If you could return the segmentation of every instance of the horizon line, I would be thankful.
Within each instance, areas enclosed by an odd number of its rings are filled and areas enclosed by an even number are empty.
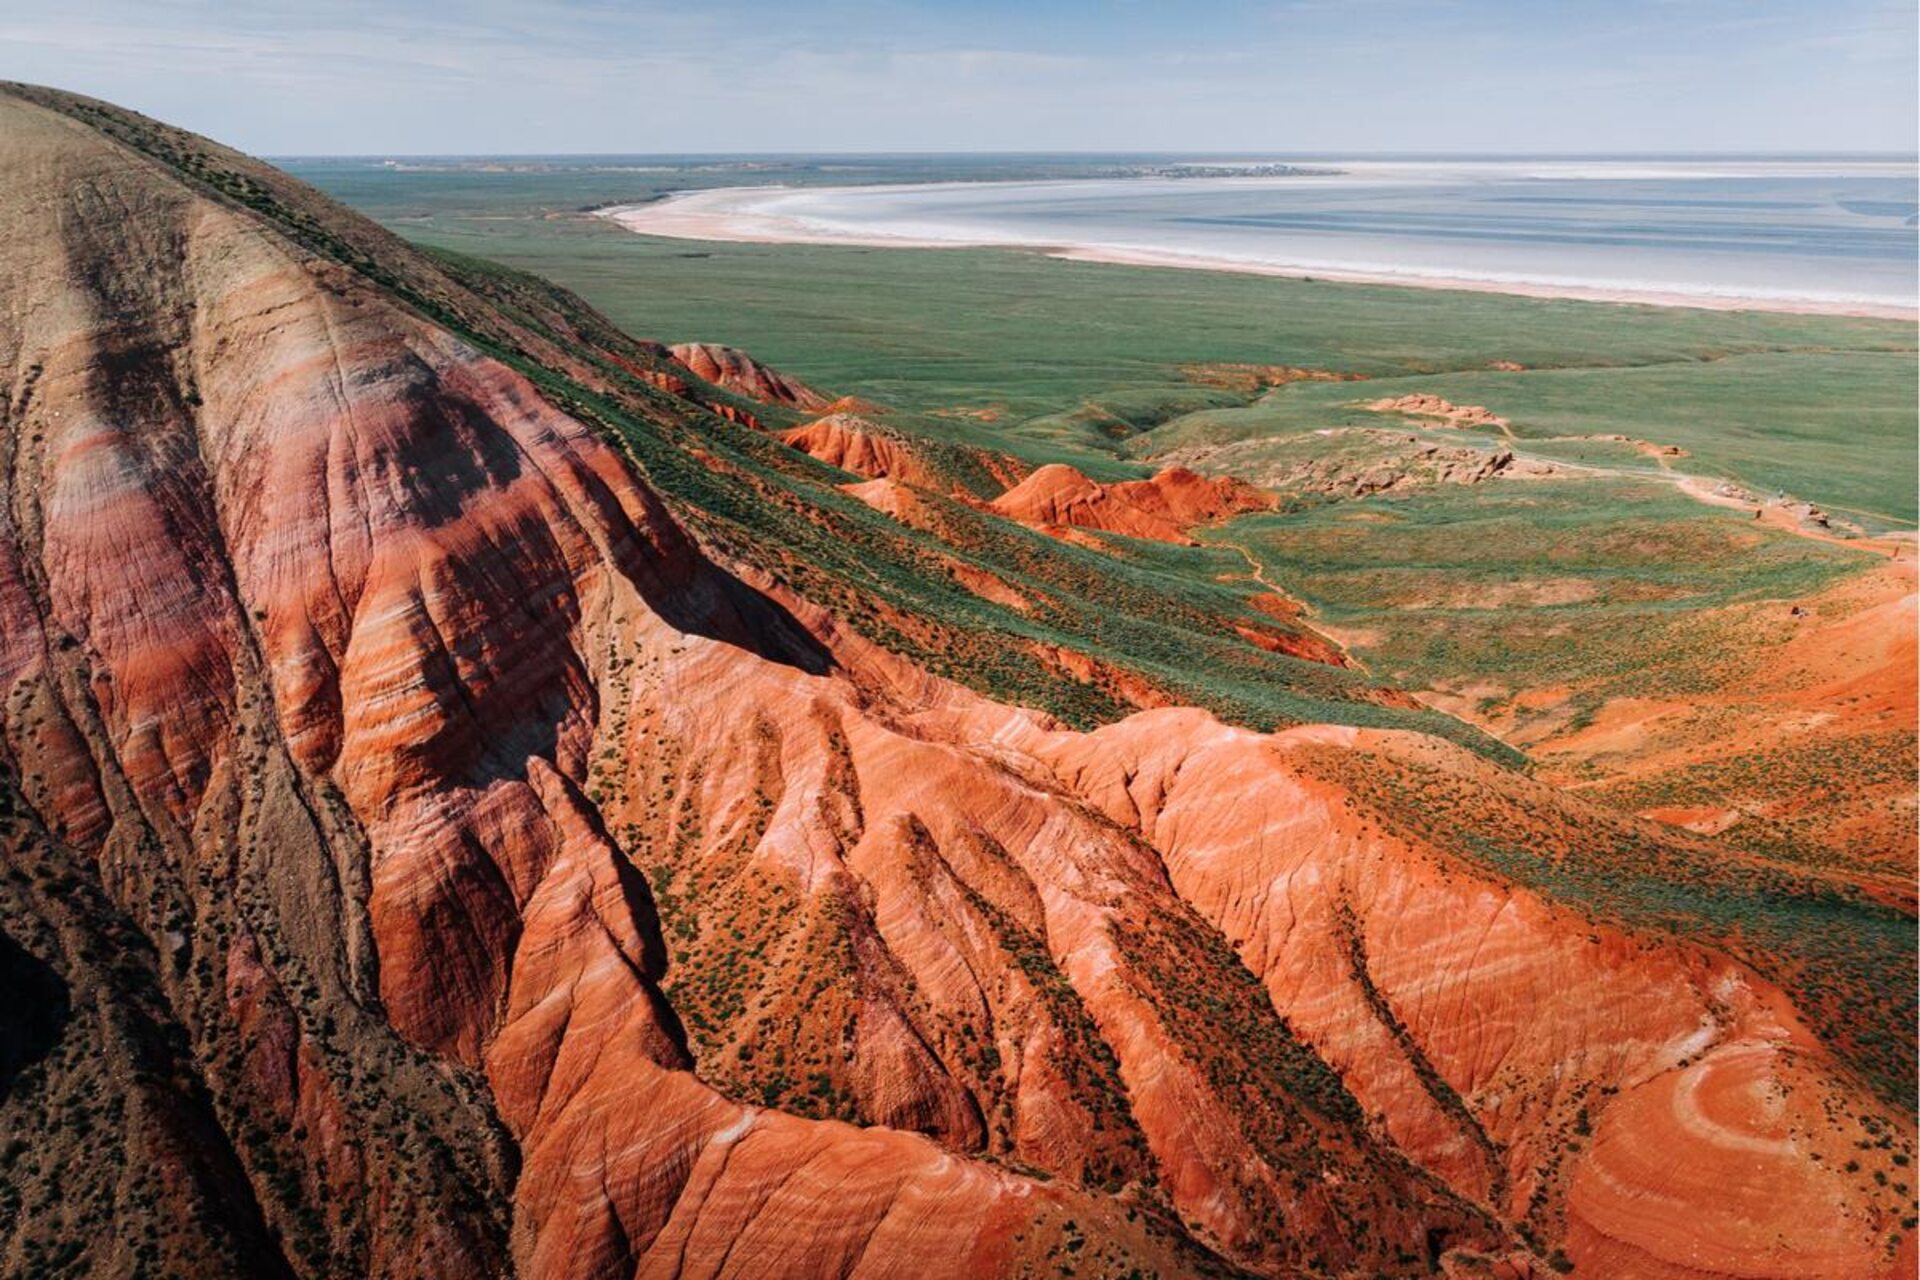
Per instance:
[[[434,159],[503,160],[623,158],[672,159],[846,158],[873,159],[940,157],[1243,160],[1263,161],[1422,158],[1445,159],[1609,159],[1645,160],[1846,158],[1908,160],[1920,165],[1920,150],[1875,149],[1825,150],[1708,149],[1681,151],[1585,150],[1508,150],[1374,149],[1299,151],[1207,151],[1196,149],[1137,151],[1094,149],[1021,150],[983,149],[870,150],[800,149],[684,151],[466,151],[410,152],[384,151],[288,152],[264,150],[255,153],[263,159],[308,160],[405,160]]]

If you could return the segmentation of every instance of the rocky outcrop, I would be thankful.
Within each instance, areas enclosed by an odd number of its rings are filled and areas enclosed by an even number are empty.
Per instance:
[[[1364,405],[1368,410],[1378,413],[1392,413],[1421,420],[1422,424],[1467,429],[1494,429],[1509,432],[1510,423],[1484,406],[1454,404],[1437,395],[1429,393],[1412,393],[1403,396],[1376,400]]]
[[[869,420],[849,413],[835,413],[780,433],[780,440],[827,464],[869,479],[885,479],[927,487],[938,486],[938,478],[907,440]]]
[[[1752,507],[1757,518],[1764,513],[1772,513],[1776,523],[1818,534],[1834,534],[1844,537],[1863,537],[1865,532],[1857,523],[1834,517],[1815,505],[1780,491],[1771,498],[1764,497],[1743,486],[1724,480],[1707,491],[1699,482],[1687,487],[1695,494],[1730,505]]]
[[[1181,372],[1190,380],[1200,384],[1249,395],[1303,381],[1322,382],[1364,381],[1364,375],[1354,373],[1285,365],[1227,362],[1183,365]]]
[[[1566,474],[1557,464],[1515,454],[1511,449],[1442,444],[1416,435],[1368,428],[1333,428],[1277,441],[1259,440],[1171,451],[1160,460],[1173,465],[1201,466],[1240,475],[1267,492],[1348,499],[1410,491],[1434,485],[1473,485],[1496,479],[1537,479]]]
[[[714,343],[680,343],[669,347],[672,358],[696,376],[722,389],[753,400],[806,412],[827,412],[834,402],[833,398],[775,370],[736,348]]]
[[[1147,480],[1100,484],[1065,463],[1041,467],[989,504],[992,510],[1019,521],[1044,528],[1083,528],[1157,541],[1193,545],[1187,529],[1271,506],[1273,499],[1239,480],[1205,477],[1179,466],[1166,468]]]

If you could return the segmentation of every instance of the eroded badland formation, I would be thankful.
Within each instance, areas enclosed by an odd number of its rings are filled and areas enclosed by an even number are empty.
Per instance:
[[[1847,1277],[1913,1273],[1910,1008],[1877,996],[1847,937],[1910,932],[1912,906],[1587,799],[1419,728],[1440,718],[1359,673],[1285,609],[1153,621],[1301,684],[1333,720],[1255,732],[1188,705],[1112,644],[1008,637],[991,618],[1129,617],[1100,531],[1161,540],[1269,501],[1256,489],[1182,472],[1121,484],[916,444],[733,351],[640,344],[541,282],[421,253],[257,161],[102,103],[17,87],[0,95],[0,369],[7,379],[0,531],[0,1270],[8,1274],[466,1277],[1204,1275]],[[1740,914],[1803,900],[1841,936],[1815,946]],[[939,666],[1008,672],[1004,699]]]

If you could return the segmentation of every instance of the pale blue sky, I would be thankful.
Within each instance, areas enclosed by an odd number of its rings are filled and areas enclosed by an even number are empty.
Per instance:
[[[1916,6],[1913,0],[1212,0],[793,0],[481,0],[463,5],[420,0],[16,0],[0,8],[0,74],[104,96],[256,152],[275,154],[910,150],[1489,151],[1910,150],[1916,146]]]

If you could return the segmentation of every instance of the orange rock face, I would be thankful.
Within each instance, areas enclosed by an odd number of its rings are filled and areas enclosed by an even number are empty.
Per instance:
[[[730,1102],[694,1076],[680,1023],[658,989],[665,961],[648,891],[584,790],[612,651],[642,644],[727,655],[750,670],[788,671],[784,654],[607,445],[542,402],[525,381],[280,241],[249,219],[158,176],[148,162],[38,108],[5,98],[8,173],[54,167],[66,184],[145,211],[141,224],[106,221],[74,245],[96,294],[14,255],[6,279],[36,320],[8,333],[19,415],[9,420],[10,501],[28,514],[5,547],[7,758],[32,809],[87,848],[131,902],[180,875],[183,971],[168,997],[232,1045],[206,1068],[223,1106],[303,1134],[288,1185],[255,1171],[268,1220],[310,1248],[314,1274],[579,1276],[672,1270],[834,1275],[854,1266],[1012,1271],[1072,1238],[1113,1257],[1167,1270],[1186,1246],[1159,1242],[1117,1205],[959,1159],[921,1136],[812,1121]],[[413,1088],[395,1052],[455,1074],[428,1089],[481,1109],[467,1118],[415,1100],[411,1115],[433,1144],[402,1141],[381,1095]],[[62,209],[8,207],[12,255],[45,241]],[[152,272],[137,231],[179,254],[178,276]],[[521,1167],[509,1180],[493,1136],[502,1124]],[[245,924],[225,904],[238,874],[250,893]],[[894,1089],[884,1058],[873,1065],[875,1097]],[[166,353],[129,370],[123,351]],[[196,307],[169,305],[190,282]]]
[[[781,433],[780,440],[829,465],[873,480],[884,479],[931,487],[938,485],[938,480],[906,441],[885,432],[872,422],[849,413],[835,413]]]
[[[810,412],[828,412],[834,404],[833,398],[775,370],[736,348],[710,343],[673,344],[670,350],[673,359],[697,376],[714,385],[754,400]]]
[[[1853,1086],[1777,984],[1723,950],[1588,917],[1419,826],[1408,779],[1500,797],[1502,825],[1577,843],[1579,859],[1680,837],[1590,807],[1454,747],[1406,734],[1317,726],[1263,735],[1169,706],[1085,734],[938,679],[856,635],[804,596],[701,547],[611,440],[550,404],[525,377],[254,213],[63,111],[5,93],[0,112],[0,369],[9,379],[0,557],[0,726],[6,944],[124,1010],[138,975],[205,1120],[162,1167],[195,1193],[192,1234],[266,1274],[440,1276],[1544,1275],[1557,1249],[1583,1274],[1722,1277],[1897,1273],[1899,1219],[1911,1124]],[[1000,501],[1031,520],[1157,537],[1264,501],[1186,472],[1108,487],[1045,468]],[[126,920],[125,972],[103,978],[18,924],[14,888],[63,848],[81,870],[66,893]],[[0,1122],[27,1133],[65,1058],[47,1050],[0,1099]],[[39,1200],[0,1230],[10,1266],[73,1225]],[[81,1170],[108,1167],[87,1133],[41,1133]],[[135,1205],[87,1236],[146,1240]],[[136,1137],[189,1121],[141,1112],[114,1122]],[[274,180],[196,139],[218,172]],[[878,505],[905,493],[891,475],[858,487]]]
[[[1241,482],[1227,478],[1209,478],[1176,466],[1145,480],[1101,485],[1067,464],[1053,464],[1039,468],[990,504],[993,509],[1016,520],[1043,527],[1086,528],[1157,541],[1192,544],[1185,531],[1193,526],[1272,506],[1272,499]]]
[[[1856,1144],[1838,1139],[1828,1113],[1837,1103],[1832,1082],[1808,1074],[1774,1043],[1736,1039],[1647,1084],[1610,1110],[1594,1137],[1592,1155],[1578,1167],[1569,1194],[1569,1248],[1603,1274],[1687,1277],[1728,1275],[1816,1277],[1887,1274],[1900,1265],[1878,1241],[1862,1234],[1857,1225],[1864,1209],[1844,1170]],[[1806,1213],[1782,1221],[1775,1206],[1788,1203],[1806,1206]]]

